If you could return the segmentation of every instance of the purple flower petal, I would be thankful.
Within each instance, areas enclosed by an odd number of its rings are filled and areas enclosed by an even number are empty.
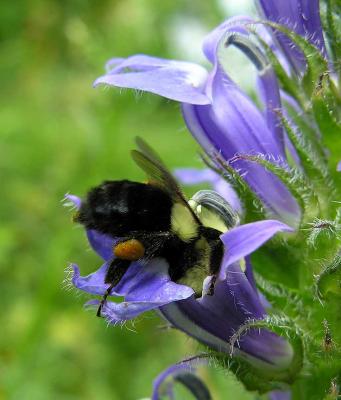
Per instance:
[[[188,168],[178,168],[174,171],[174,175],[182,184],[189,185],[193,185],[200,184],[204,182],[212,183],[216,181],[219,176],[215,172],[208,168],[204,169]]]
[[[192,298],[179,302],[174,305],[168,305],[161,308],[162,314],[176,327],[184,331],[191,336],[219,351],[230,353],[229,339],[233,334],[250,316],[262,318],[264,314],[264,310],[260,302],[256,293],[237,264],[229,269],[229,278],[224,281],[219,281],[215,284],[214,296],[203,296],[203,298],[196,300]]]
[[[239,226],[223,234],[221,238],[226,248],[225,254],[220,273],[220,279],[224,279],[226,275],[228,266],[242,259],[253,252],[278,232],[290,232],[294,230],[287,225],[275,220],[265,220]]]
[[[250,319],[262,319],[266,314],[261,300],[257,292],[237,264],[233,264],[228,269],[225,280],[217,280],[213,296],[205,296],[197,300],[191,298],[161,307],[161,313],[171,324],[199,341],[220,352],[231,353],[230,340],[237,330]],[[261,364],[267,368],[286,368],[292,360],[292,349],[290,344],[273,333],[266,330],[251,329],[239,338],[233,349],[233,353],[257,365]]]
[[[106,72],[108,73],[118,65],[125,61],[125,58],[118,57],[114,57],[106,62],[105,67]]]
[[[163,305],[173,301],[177,301],[185,299],[193,295],[194,291],[188,286],[177,284],[170,280],[168,273],[168,265],[165,260],[156,258],[145,264],[141,264],[136,262],[132,264],[124,275],[120,282],[111,292],[111,296],[125,296],[125,302],[117,304],[108,302],[102,313],[113,323],[122,320],[130,319],[143,312]],[[105,263],[102,267],[95,272],[85,277],[81,277],[77,266],[73,265],[74,274],[72,280],[75,287],[92,294],[103,295],[110,285],[104,283],[105,276],[108,268],[108,263]]]
[[[215,287],[215,292],[213,296],[203,296],[198,302],[222,321],[227,322],[227,315],[230,328],[230,332],[224,332],[228,337],[232,336],[235,330],[249,318],[262,319],[266,313],[259,299],[257,292],[247,278],[245,274],[237,263],[227,267],[226,277],[223,281],[219,280]]]
[[[104,283],[105,274],[108,268],[108,263],[105,263],[95,272],[84,277],[80,276],[79,268],[76,264],[71,265],[73,269],[73,273],[72,282],[75,287],[83,291],[96,295],[104,295],[109,285]]]
[[[215,350],[229,354],[231,350],[226,338],[222,339],[210,331],[223,333],[222,328],[223,322],[218,320],[215,316],[209,313],[194,299],[189,298],[188,300],[170,303],[160,308],[161,315],[176,328],[179,329],[202,343]]]
[[[129,292],[118,287],[116,289],[117,292],[124,293],[127,301],[146,301],[164,303],[171,301],[177,301],[185,299],[193,295],[194,291],[190,287],[172,282],[168,274],[168,264],[164,259],[156,258],[150,261],[145,265],[140,268],[140,273],[136,274],[135,278],[131,280],[131,284],[129,288]]]
[[[257,288],[256,283],[250,258],[248,255],[246,258],[245,256],[245,265],[246,263],[245,270],[245,275],[247,278],[254,291],[257,292],[260,302],[262,306],[265,310],[271,308],[271,305],[266,298]]]
[[[77,196],[70,194],[66,194],[64,198],[67,200],[71,201],[74,205],[77,208],[75,209],[79,209],[81,205],[81,199]]]
[[[219,67],[213,78],[212,89],[213,102],[212,107],[183,104],[182,109],[186,124],[191,132],[208,154],[219,152],[227,160],[233,158],[237,153],[252,154],[267,154],[283,160],[285,159],[280,147],[276,142],[273,135],[269,130],[263,117],[260,112],[251,101],[225,74]],[[300,217],[300,210],[296,201],[284,185],[273,175],[261,166],[240,160],[233,167],[240,170],[249,185],[263,201],[273,217],[281,219],[296,227]]]
[[[252,24],[254,21],[253,19],[247,16],[235,16],[225,21],[208,34],[205,38],[203,44],[203,51],[208,60],[214,65],[216,61],[216,49],[219,42],[222,36],[228,32],[234,32],[243,34],[247,34],[247,30],[245,26],[248,24]]]
[[[183,184],[190,185],[194,185],[204,183],[209,183],[215,191],[221,195],[231,206],[236,212],[241,213],[242,209],[240,201],[235,191],[231,185],[227,181],[222,178],[216,173],[208,168],[200,170],[193,168],[179,168],[174,171],[175,177]]]
[[[290,400],[291,398],[291,392],[289,391],[282,391],[276,390],[278,391],[272,391],[269,395],[269,400]]]
[[[276,138],[278,138],[282,148],[282,151],[284,151],[284,136],[283,129],[276,111],[280,110],[282,106],[280,96],[280,92],[277,79],[273,69],[269,65],[263,72],[258,79],[259,79],[259,85],[261,97],[265,106],[265,110],[267,125],[269,129]]]
[[[209,104],[209,99],[205,94],[203,89],[207,76],[206,70],[202,67],[193,63],[161,59],[142,55],[138,55],[129,58],[117,65],[106,74],[95,81],[94,86],[101,84],[105,84],[125,88],[130,88],[149,92],[182,102],[196,104]]]
[[[286,159],[280,144],[274,133],[270,131],[263,116],[248,96],[237,87],[225,73],[221,66],[218,66],[212,81],[212,109],[215,121],[220,129],[225,135],[235,150],[240,153],[251,153],[256,152],[271,155],[276,158],[280,157]]]
[[[183,111],[184,117],[189,129],[209,155],[214,150],[220,152],[226,160],[233,157],[236,153],[260,153],[269,155],[278,160],[285,160],[283,130],[279,123],[275,110],[281,107],[278,84],[274,72],[268,65],[263,67],[260,72],[260,80],[266,111],[266,121],[251,100],[230,80],[221,64],[223,57],[219,54],[225,51],[225,44],[232,32],[237,32],[242,35],[246,34],[245,24],[253,21],[247,18],[243,17],[234,21],[227,21],[214,30],[207,38],[204,44],[204,52],[214,65],[214,70],[211,74],[208,83],[207,91],[212,98],[212,109],[204,106],[183,105]],[[245,178],[255,192],[263,201],[274,217],[278,217],[296,226],[300,216],[300,212],[297,202],[281,182],[275,177],[257,165],[244,164],[239,162],[234,168],[247,172]]]
[[[262,94],[266,112],[267,125],[272,134],[272,141],[276,143],[280,148],[281,156],[284,156],[284,145],[283,130],[275,110],[281,108],[281,102],[280,98],[279,87],[276,76],[271,66],[261,51],[249,38],[249,32],[246,26],[256,22],[249,17],[236,17],[228,20],[210,33],[204,42],[204,51],[215,67],[220,63],[225,62],[220,59],[221,48],[225,52],[226,43],[235,43],[238,36],[242,39],[238,46],[245,53],[258,69],[258,79]],[[270,42],[270,36],[263,26],[258,26],[258,33],[265,41]],[[273,155],[277,154],[272,151],[268,151]]]
[[[160,308],[162,315],[174,326],[202,343],[219,352],[231,354],[230,340],[233,335],[248,319],[261,318],[265,313],[258,296],[239,267],[235,265],[225,281],[220,281],[216,284],[213,296],[205,296],[199,300],[191,298],[186,300],[168,304]],[[292,349],[289,343],[271,332],[264,330],[252,329],[241,337],[233,350],[234,354],[247,360],[255,365],[267,368],[286,368],[292,360]]]
[[[341,172],[341,161],[339,161],[337,165],[336,171],[337,170],[339,172]]]
[[[268,0],[257,0],[261,11],[266,18],[272,21],[286,26],[302,36],[305,37],[318,48],[325,57],[327,54],[324,41],[319,11],[319,0],[290,0],[286,1]],[[280,32],[276,32],[276,36],[286,57],[293,67],[296,72],[304,70],[305,66],[305,61],[302,52],[294,45],[290,39]]]
[[[118,303],[107,301],[102,308],[101,315],[111,324],[115,324],[130,320],[135,318],[141,314],[159,307],[165,303],[155,301],[145,302],[131,301],[127,302],[125,301]]]
[[[167,266],[165,260],[153,259],[147,266],[143,267],[140,274],[137,274],[134,280],[130,282],[129,292],[126,293],[124,302],[118,303],[107,302],[103,308],[102,313],[110,323],[116,323],[135,318],[137,316],[142,313],[162,306],[169,303],[186,299],[193,295],[194,291],[189,287],[172,282],[169,277],[164,272]],[[115,294],[122,294],[122,290],[115,289]],[[125,282],[129,283],[127,277]]]
[[[111,85],[149,91],[169,98],[183,102],[183,114],[189,129],[207,153],[220,152],[227,161],[237,153],[251,154],[267,154],[279,163],[285,163],[285,155],[283,133],[274,109],[281,107],[277,82],[273,71],[267,66],[260,71],[260,78],[266,109],[266,119],[248,96],[233,83],[224,70],[220,53],[225,50],[227,35],[231,38],[234,32],[247,38],[247,31],[245,25],[253,22],[249,17],[239,17],[227,21],[214,30],[206,39],[204,45],[204,52],[214,65],[214,69],[209,75],[200,67],[194,64],[151,57],[144,55],[136,55],[123,60],[115,59],[110,63],[109,72],[95,83],[105,82]],[[260,166],[246,161],[239,161],[233,167],[246,176],[244,178],[264,203],[271,217],[280,219],[296,226],[300,218],[299,206],[289,191],[277,178]],[[266,31],[261,25],[259,29]]]
[[[87,230],[86,232],[89,243],[94,251],[103,259],[106,261],[112,260],[113,256],[113,250],[115,242],[118,240],[111,237],[109,235],[103,234],[94,230]]]
[[[113,247],[116,240],[112,238],[108,235],[103,234],[94,230],[87,230],[86,232],[89,243],[94,251],[102,258],[107,261],[113,258]],[[67,194],[65,198],[73,203],[78,210],[81,205],[81,200],[78,196]]]

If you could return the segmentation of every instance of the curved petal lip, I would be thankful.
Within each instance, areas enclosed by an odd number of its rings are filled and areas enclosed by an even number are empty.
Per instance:
[[[132,263],[118,285],[113,288],[109,295],[119,297],[124,296],[126,304],[131,303],[156,303],[165,304],[172,301],[184,300],[193,295],[194,293],[193,289],[188,286],[172,282],[168,274],[168,265],[163,259],[155,258],[143,266],[137,262]],[[80,276],[79,268],[75,264],[71,265],[73,269],[73,273],[72,282],[75,287],[89,293],[103,295],[106,291],[109,285],[104,282],[108,267],[110,262],[105,262],[98,270],[87,276]]]
[[[181,61],[171,60],[153,57],[142,54],[139,54],[125,59],[113,59],[111,63],[114,67],[108,71],[106,75],[100,77],[94,82],[94,86],[102,84],[124,88],[129,88],[153,93],[167,98],[185,103],[198,104],[209,104],[210,100],[206,95],[204,90],[208,75],[206,69],[197,64]]]
[[[153,383],[153,394],[151,400],[161,400],[162,395],[161,392],[162,392],[161,388],[164,382],[170,378],[177,379],[175,378],[185,372],[194,375],[198,366],[202,364],[208,364],[208,359],[200,357],[200,355],[183,361],[179,363],[173,365],[169,367],[158,375],[155,379]],[[194,396],[199,399],[209,399],[211,398],[207,388],[202,381],[197,378],[196,384],[192,389],[192,393],[196,395]]]
[[[224,279],[226,274],[226,270],[228,266],[240,260],[253,252],[278,232],[292,232],[293,228],[277,220],[264,220],[239,226],[221,235],[221,239],[226,247],[225,255],[222,263],[222,267],[220,273],[220,278]]]

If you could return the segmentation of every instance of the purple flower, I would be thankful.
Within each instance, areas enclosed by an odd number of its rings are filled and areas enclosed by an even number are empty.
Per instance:
[[[183,116],[189,130],[209,156],[218,152],[226,161],[234,159],[232,167],[236,169],[263,202],[268,212],[269,217],[279,219],[294,227],[298,225],[301,213],[298,204],[287,188],[278,178],[258,164],[244,158],[233,158],[238,154],[263,155],[282,167],[286,167],[285,135],[274,110],[281,108],[279,87],[273,70],[261,52],[249,39],[245,25],[252,22],[251,18],[240,17],[230,19],[219,26],[208,35],[203,44],[203,50],[213,68],[208,72],[196,64],[160,59],[144,55],[137,55],[124,59],[117,59],[109,62],[106,74],[95,81],[94,85],[105,84],[113,86],[130,88],[152,92],[182,103]],[[260,110],[254,103],[231,79],[226,71],[226,47],[232,44],[241,49],[255,65],[259,74],[260,92],[265,110]],[[259,27],[265,35],[270,36],[264,27]]]
[[[271,371],[284,371],[290,366],[293,355],[293,349],[287,341],[267,330],[252,329],[240,338],[235,348],[231,348],[230,340],[238,329],[249,320],[262,319],[266,316],[266,305],[263,297],[259,295],[254,282],[250,261],[248,256],[278,232],[288,232],[293,230],[281,222],[274,220],[264,220],[236,227],[223,234],[221,238],[225,248],[225,252],[215,286],[214,295],[206,295],[210,286],[211,277],[207,277],[203,283],[203,296],[195,299],[193,288],[173,282],[168,275],[168,265],[164,259],[156,258],[143,265],[138,262],[132,263],[120,282],[114,287],[110,295],[114,297],[124,297],[124,301],[119,303],[107,300],[102,309],[102,314],[110,324],[120,324],[132,319],[149,310],[156,310],[174,327],[181,330],[214,350],[227,356],[232,353],[260,368]],[[103,282],[110,261],[113,257],[113,246],[115,239],[89,229],[87,234],[91,246],[104,261],[103,265],[95,272],[85,277],[80,276],[79,268],[74,264],[72,282],[76,288],[94,295],[104,295],[109,285]],[[78,209],[81,202],[76,196],[66,196]],[[100,300],[92,300],[87,305],[99,305]]]
[[[212,399],[208,389],[202,381],[195,375],[197,367],[203,364],[207,364],[207,359],[200,356],[193,357],[171,366],[161,373],[159,375],[154,381],[153,388],[153,394],[151,400],[160,400],[165,395],[170,399],[174,399],[174,383],[181,383],[193,394],[196,399],[201,400],[210,400]]]
[[[268,20],[284,25],[300,35],[306,38],[319,49],[325,58],[327,55],[323,34],[319,10],[319,0],[289,0],[285,1],[271,0],[256,0],[259,7],[260,13]],[[276,32],[275,35],[286,59],[297,74],[304,70],[306,65],[304,56],[294,43],[283,33]]]
[[[164,398],[164,396],[171,400],[175,400],[174,393],[174,383],[180,383],[188,389],[194,396],[198,400],[211,400],[212,398],[209,390],[200,378],[196,376],[197,368],[208,363],[207,354],[202,354],[182,361],[171,366],[158,375],[153,384],[153,392],[151,400],[160,400]],[[290,392],[276,390],[269,393],[269,400],[290,400],[291,397]]]

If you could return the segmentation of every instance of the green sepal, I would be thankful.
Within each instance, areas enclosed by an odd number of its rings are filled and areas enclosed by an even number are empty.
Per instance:
[[[304,170],[306,175],[311,181],[319,197],[321,205],[329,203],[331,195],[333,191],[333,182],[323,158],[318,154],[298,129],[295,132],[290,123],[284,116],[282,112],[278,111],[278,115],[281,122],[286,131],[291,142],[295,148],[300,159],[301,165]]]
[[[306,229],[308,232],[307,242],[310,246],[315,247],[318,245],[323,245],[322,239],[324,239],[324,246],[328,246],[331,251],[336,240],[340,239],[341,227],[337,219],[333,220],[325,220],[317,218],[314,218],[313,222],[308,223],[309,228]]]
[[[271,303],[275,307],[279,309],[283,308],[289,304],[292,309],[299,313],[304,313],[304,305],[303,300],[300,296],[300,292],[294,289],[290,289],[280,283],[271,281],[264,279],[262,275],[254,271],[255,280],[256,280],[257,287],[265,296]],[[268,310],[268,312],[271,313],[271,309]]]
[[[262,22],[274,29],[283,33],[293,41],[300,49],[303,53],[306,59],[307,67],[301,80],[303,89],[304,89],[307,99],[310,99],[315,89],[315,83],[321,75],[328,71],[328,65],[327,60],[323,57],[318,48],[317,48],[310,42],[300,35],[282,25],[268,21]]]
[[[217,361],[226,368],[232,371],[248,390],[257,391],[262,394],[274,390],[287,390],[289,385],[293,383],[298,377],[303,365],[304,353],[302,334],[294,325],[292,321],[284,317],[268,317],[262,320],[250,320],[240,327],[230,341],[232,349],[239,339],[251,329],[267,329],[281,336],[290,343],[293,350],[293,357],[290,365],[282,368],[270,366],[261,360],[251,362],[236,355],[231,354],[230,358],[219,353],[214,354]]]
[[[247,184],[237,171],[230,166],[227,162],[217,155],[214,156],[216,163],[220,165],[221,169],[216,167],[202,154],[202,159],[204,163],[218,174],[225,180],[233,187],[242,203],[244,212],[246,218],[243,222],[250,222],[255,220],[264,219],[266,218],[265,211],[262,204],[260,200]]]
[[[341,57],[341,7],[340,2],[333,0],[325,0],[326,4],[326,11],[322,18],[324,31],[328,40],[333,60],[335,64],[340,63]]]
[[[303,112],[299,113],[292,105],[283,99],[282,100],[283,104],[286,111],[287,111],[288,115],[294,126],[297,126],[297,129],[301,132],[304,137],[305,142],[309,143],[309,146],[319,159],[327,166],[327,158],[325,153],[325,149],[321,140],[320,134],[316,128],[315,121],[312,126],[312,121],[314,121],[314,117],[311,112]]]
[[[321,300],[327,299],[331,293],[341,297],[341,256],[337,255],[330,264],[326,266],[317,279],[316,285],[317,289],[317,294]]]
[[[274,174],[288,189],[296,200],[301,210],[301,223],[303,222],[305,217],[307,214],[309,205],[313,205],[313,209],[319,208],[319,201],[317,196],[310,184],[302,173],[296,168],[284,168],[267,160],[264,156],[259,155],[255,156],[242,154],[239,154],[229,161],[231,162],[236,161],[239,159],[257,163],[257,164],[261,165],[267,170]]]
[[[322,399],[325,400],[338,400],[340,399],[341,391],[341,370],[337,377],[335,377],[331,380],[329,389],[327,395]]]
[[[318,124],[322,131],[339,130],[339,125],[340,117],[338,107],[339,98],[340,96],[339,91],[329,77],[329,68],[327,60],[324,58],[319,49],[303,37],[283,26],[272,22],[267,21],[263,23],[268,25],[286,35],[298,46],[305,56],[307,66],[300,81],[300,85],[304,92],[304,97],[298,94],[294,95],[305,111],[312,108]]]
[[[335,98],[332,94],[330,89],[326,84],[319,90],[314,93],[312,97],[312,106],[313,114],[323,136],[331,136],[335,138],[341,135],[341,126],[340,117],[337,104],[335,104]],[[329,77],[324,79],[324,81],[328,79],[329,81]]]
[[[275,54],[271,48],[260,35],[256,32],[254,32],[255,35],[270,62],[272,67],[279,82],[283,90],[294,98],[300,103],[301,101],[301,94],[299,90],[299,86],[297,81],[296,76],[291,77],[288,75]]]

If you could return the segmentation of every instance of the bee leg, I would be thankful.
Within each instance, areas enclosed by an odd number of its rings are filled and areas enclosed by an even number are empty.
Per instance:
[[[215,285],[217,278],[217,276],[215,275],[213,275],[211,280],[210,285],[208,290],[207,295],[212,296],[214,295],[214,291]]]
[[[97,311],[96,316],[101,318],[101,311],[105,303],[107,298],[110,294],[111,290],[118,284],[129,267],[131,262],[132,261],[115,258],[110,264],[107,272],[105,278],[105,283],[110,283],[110,285],[104,294]]]
[[[211,296],[215,293],[214,292],[215,285],[219,271],[224,251],[221,240],[219,239],[215,240],[210,240],[209,242],[211,249],[210,270],[211,275],[212,273],[212,278],[210,284],[207,294],[207,295]]]

